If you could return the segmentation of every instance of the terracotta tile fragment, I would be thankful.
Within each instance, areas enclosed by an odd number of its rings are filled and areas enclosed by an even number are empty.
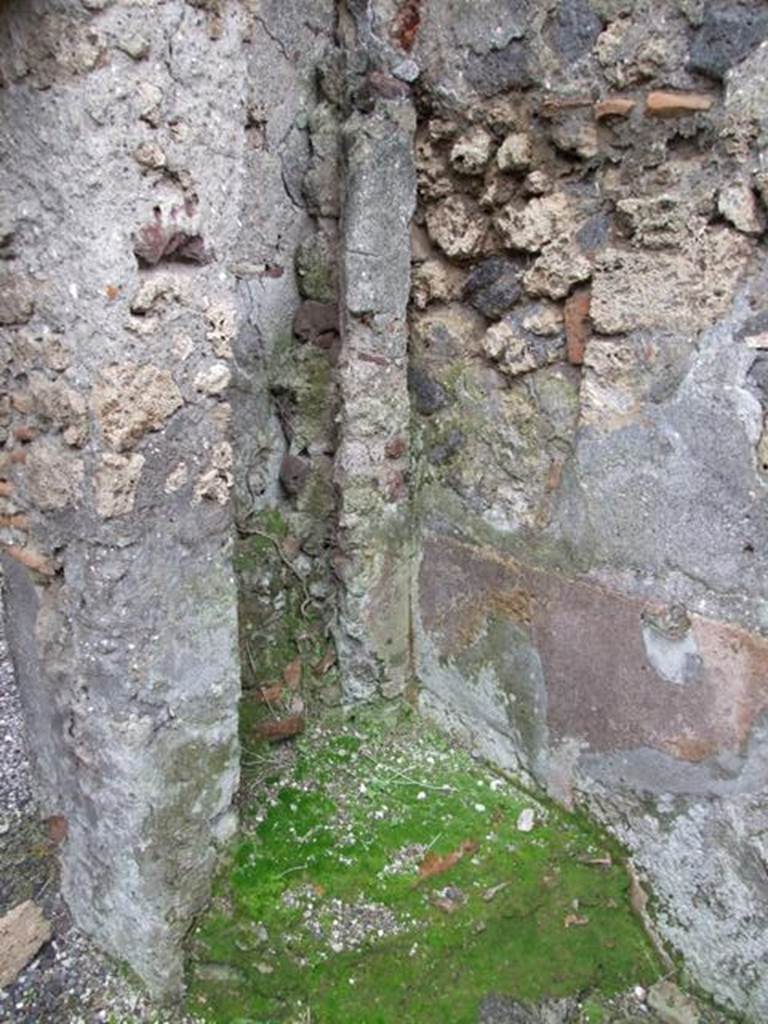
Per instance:
[[[66,839],[68,834],[68,823],[67,818],[63,815],[57,814],[49,817],[46,822],[48,838],[51,843],[58,845]]]
[[[300,657],[297,657],[287,664],[283,670],[283,681],[288,688],[293,689],[298,689],[301,683],[302,671],[302,662]]]
[[[42,555],[30,548],[7,544],[2,546],[2,550],[8,555],[26,567],[41,574],[51,576],[55,576],[55,570],[51,563]]]
[[[685,116],[709,110],[713,104],[714,98],[706,94],[658,91],[648,93],[646,100],[646,113],[652,116],[665,117]]]
[[[276,683],[271,685],[258,688],[255,692],[255,697],[258,702],[269,704],[279,701],[283,694],[283,684]]]
[[[405,0],[398,12],[393,24],[393,35],[403,50],[408,52],[412,49],[421,24],[421,6],[422,0]]]
[[[566,351],[568,362],[574,365],[583,365],[584,355],[590,332],[590,308],[591,292],[589,288],[578,288],[567,298],[564,309],[564,318],[566,337]]]
[[[8,515],[4,514],[0,514],[0,528],[13,528],[23,530],[28,529],[28,519],[22,514],[12,514]]]
[[[274,742],[293,737],[303,732],[305,724],[304,716],[300,714],[295,714],[279,720],[264,721],[257,726],[256,733],[258,737]]]
[[[594,107],[594,113],[597,120],[613,116],[620,117],[627,117],[636,104],[636,101],[625,97],[617,96],[613,96],[597,102]]]

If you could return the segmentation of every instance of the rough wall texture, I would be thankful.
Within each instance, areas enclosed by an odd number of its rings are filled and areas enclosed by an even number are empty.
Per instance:
[[[756,1022],[768,1016],[766,741],[768,642],[765,491],[768,462],[768,316],[765,263],[768,18],[761,3],[690,0],[573,0],[504,4],[491,0],[84,1],[4,5],[2,82],[10,204],[0,210],[0,317],[7,395],[0,398],[2,527],[11,600],[10,631],[49,808],[69,818],[64,874],[77,918],[161,991],[179,986],[178,941],[205,893],[216,842],[228,834],[237,755],[238,638],[247,687],[271,680],[312,630],[334,630],[345,700],[405,695],[502,764],[525,773],[564,802],[586,802],[628,845],[659,896],[659,925],[703,986]],[[241,535],[239,636],[228,545],[233,518]]]
[[[411,538],[407,480],[409,457],[410,408],[407,379],[407,308],[410,282],[409,227],[415,204],[415,174],[412,139],[416,118],[406,89],[393,79],[394,96],[375,96],[348,117],[343,130],[345,164],[342,257],[341,442],[336,461],[336,481],[341,496],[336,566],[343,584],[337,643],[347,695],[353,699],[372,696],[379,685],[384,696],[402,694],[410,678],[409,625]]]
[[[9,639],[26,707],[45,809],[68,820],[62,859],[64,892],[80,925],[165,995],[181,986],[180,942],[192,914],[204,902],[218,844],[230,836],[236,821],[229,807],[238,778],[236,604],[231,558],[229,495],[232,478],[230,411],[226,398],[235,328],[235,283],[225,261],[237,241],[244,174],[245,64],[240,19],[199,10],[185,3],[91,3],[9,3],[2,8],[3,199],[0,298],[2,373],[2,522],[9,604]]]
[[[240,651],[248,660],[273,643],[284,606],[285,561],[302,580],[302,594],[324,611],[328,602],[336,387],[333,368],[339,352],[336,295],[340,94],[334,4],[306,0],[244,3],[69,0],[56,4],[5,4],[2,13],[3,155],[9,187],[0,218],[2,365],[6,390],[0,400],[3,451],[0,493],[11,646],[24,697],[45,807],[69,822],[62,854],[65,892],[78,923],[134,968],[157,994],[174,993],[181,985],[181,939],[206,896],[217,847],[235,828],[230,806],[238,777],[237,704],[240,691]],[[241,619],[232,569],[233,525],[277,539],[260,517],[276,512],[296,548],[239,575]]]
[[[424,4],[411,55],[421,67],[416,143],[419,201],[414,234],[410,348],[416,465],[414,499],[422,534],[414,596],[415,665],[424,710],[471,737],[481,751],[530,775],[563,801],[585,801],[626,841],[660,897],[660,930],[679,948],[697,981],[757,1021],[767,1016],[765,724],[768,709],[765,472],[765,144],[766,18],[763,4],[644,2],[620,4],[577,0],[558,4]]]

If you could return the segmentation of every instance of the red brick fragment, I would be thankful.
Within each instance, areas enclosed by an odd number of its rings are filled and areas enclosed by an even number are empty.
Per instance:
[[[397,459],[404,455],[408,447],[408,442],[401,436],[396,436],[388,441],[385,445],[385,454],[388,459]]]
[[[564,317],[566,337],[566,353],[568,362],[574,365],[582,365],[587,342],[590,334],[590,312],[591,292],[588,287],[576,289],[566,300],[564,311]]]
[[[183,215],[190,219],[196,208],[196,203],[191,200],[186,200],[183,206],[172,208],[167,221],[163,217],[161,209],[157,206],[154,211],[154,220],[140,226],[134,235],[133,250],[140,263],[147,266],[154,266],[164,260],[187,261],[202,264],[209,261],[209,255],[206,251],[201,236],[184,228],[190,224],[178,220]]]
[[[68,823],[67,818],[63,815],[57,814],[49,817],[46,821],[48,839],[53,844],[58,845],[66,839],[68,834]]]
[[[395,20],[394,27],[394,35],[401,47],[406,51],[410,51],[413,46],[421,24],[421,0],[407,0],[401,7]]]
[[[594,108],[595,118],[599,120],[612,116],[621,117],[627,117],[636,104],[636,101],[625,97],[615,96],[596,102]]]
[[[279,265],[266,265],[264,270],[261,274],[262,277],[269,277],[267,278],[277,279],[282,277],[284,273],[284,268]]]
[[[271,685],[258,688],[255,693],[256,701],[268,704],[279,701],[283,694],[283,688],[282,684],[276,683]]]
[[[710,109],[714,102],[714,97],[704,94],[675,92],[655,91],[648,94],[646,101],[646,113],[652,116],[665,117],[687,116]]]
[[[259,738],[274,742],[290,738],[303,732],[305,725],[304,715],[297,714],[278,720],[270,720],[260,723],[256,728],[256,733]]]
[[[297,657],[285,666],[282,676],[284,684],[291,689],[299,689],[302,675],[302,662],[300,657]]]
[[[42,555],[30,548],[24,548],[14,545],[7,544],[2,546],[2,550],[8,555],[26,567],[41,574],[51,576],[55,576],[55,570],[51,563]]]
[[[22,514],[0,514],[0,528],[12,528],[22,530],[27,530],[29,525],[27,517]]]

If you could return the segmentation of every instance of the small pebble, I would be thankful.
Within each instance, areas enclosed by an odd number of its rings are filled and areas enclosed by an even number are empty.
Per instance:
[[[518,817],[516,825],[517,829],[522,832],[531,832],[535,823],[535,814],[532,808],[525,808]]]

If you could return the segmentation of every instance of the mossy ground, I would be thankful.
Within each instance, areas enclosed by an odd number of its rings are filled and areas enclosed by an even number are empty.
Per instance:
[[[492,992],[524,1000],[577,995],[584,998],[584,1020],[598,1020],[600,997],[651,982],[661,974],[657,958],[630,907],[621,850],[587,821],[545,804],[483,766],[401,708],[350,718],[337,713],[314,726],[292,749],[250,747],[245,754],[251,794],[243,810],[243,833],[229,865],[217,880],[213,905],[191,937],[188,1010],[212,1024],[310,1021],[316,1024],[475,1023],[482,999]],[[424,878],[418,868],[427,856],[444,857],[468,843],[474,844],[450,869]],[[534,830],[521,832],[516,825],[523,808],[535,810]]]

